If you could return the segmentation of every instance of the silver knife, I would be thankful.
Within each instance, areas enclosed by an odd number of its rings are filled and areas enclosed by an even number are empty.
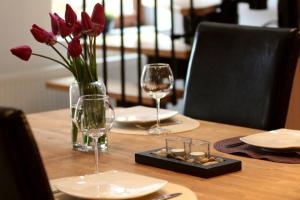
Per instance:
[[[165,194],[158,197],[151,199],[154,200],[165,200],[173,198],[178,196],[182,194],[183,193],[173,193],[169,194]]]

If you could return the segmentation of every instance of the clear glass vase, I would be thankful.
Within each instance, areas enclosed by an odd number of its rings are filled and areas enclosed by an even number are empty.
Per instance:
[[[80,96],[85,95],[97,94],[101,94],[105,95],[106,93],[106,88],[103,82],[101,81],[94,81],[96,82],[86,83],[81,83],[75,82],[70,85],[69,90],[70,105],[71,117],[73,118],[76,105],[78,100]],[[72,145],[74,150],[85,152],[88,152],[93,151],[93,140],[87,136],[80,133],[75,124],[72,121],[71,134],[71,139]],[[98,145],[98,147],[100,151],[107,151],[108,145],[107,135],[106,134],[99,138]]]

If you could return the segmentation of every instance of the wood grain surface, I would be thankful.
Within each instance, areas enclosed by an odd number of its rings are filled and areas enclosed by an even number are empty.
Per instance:
[[[300,200],[300,165],[276,163],[231,155],[217,152],[212,148],[212,153],[218,155],[232,158],[242,160],[242,171],[212,178],[206,179],[142,165],[134,163],[134,153],[164,146],[164,140],[166,136],[144,136],[117,134],[113,133],[109,135],[109,153],[100,153],[100,169],[103,171],[115,169],[122,170],[155,177],[168,180],[168,181],[185,186],[189,188],[196,193],[199,200],[217,200],[221,199],[240,200],[244,199],[267,200],[282,200],[286,199],[293,200]],[[82,153],[73,151],[71,147],[70,122],[69,114],[68,110],[55,111],[28,115],[28,118],[39,146],[48,175],[50,179],[87,174],[92,173],[94,169],[94,160],[93,153]],[[231,137],[238,136],[247,135],[260,132],[260,130],[239,127],[209,122],[200,121],[200,127],[194,130],[176,135],[208,140],[212,142]]]
[[[288,115],[287,116],[286,127],[292,129],[296,129],[300,130],[300,59],[298,59],[298,62],[295,74],[294,79],[291,96],[290,99]]]

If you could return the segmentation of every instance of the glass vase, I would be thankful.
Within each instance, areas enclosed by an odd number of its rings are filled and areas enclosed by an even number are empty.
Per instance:
[[[96,82],[86,83],[81,83],[75,82],[70,85],[69,90],[70,105],[71,117],[73,118],[76,105],[78,100],[80,96],[85,95],[100,94],[105,95],[106,93],[106,88],[103,82],[101,81],[94,81]],[[93,151],[93,140],[89,137],[85,135],[83,135],[77,128],[73,121],[72,123],[71,132],[71,140],[74,151],[75,150],[83,152],[88,152]],[[105,133],[103,136],[99,138],[98,143],[98,149],[101,151],[107,151],[108,145],[107,135]]]

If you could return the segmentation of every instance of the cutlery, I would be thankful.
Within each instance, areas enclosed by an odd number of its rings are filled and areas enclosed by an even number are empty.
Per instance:
[[[236,143],[225,145],[226,148],[231,148],[240,146],[246,143],[242,142],[239,142],[237,143]]]
[[[52,191],[53,196],[54,195],[59,194],[62,192],[58,190],[54,190],[56,191]]]
[[[152,200],[165,200],[169,199],[174,198],[182,194],[183,193],[173,193],[169,194],[165,194],[158,197],[153,198]],[[61,194],[62,192],[56,189],[57,190],[52,191],[53,195]]]
[[[50,186],[53,194],[55,194],[53,195],[57,194],[62,192],[58,190],[53,183],[50,183]]]
[[[183,122],[179,120],[175,120],[177,121],[166,122],[162,122],[161,121],[160,126],[167,126],[171,125],[182,124]],[[146,130],[152,127],[153,126],[155,125],[151,125],[145,124],[146,125],[139,124],[135,124],[135,127],[142,129],[145,129]]]
[[[151,199],[154,200],[165,200],[173,198],[178,196],[182,194],[183,193],[173,193],[169,194],[165,194],[158,197]]]

